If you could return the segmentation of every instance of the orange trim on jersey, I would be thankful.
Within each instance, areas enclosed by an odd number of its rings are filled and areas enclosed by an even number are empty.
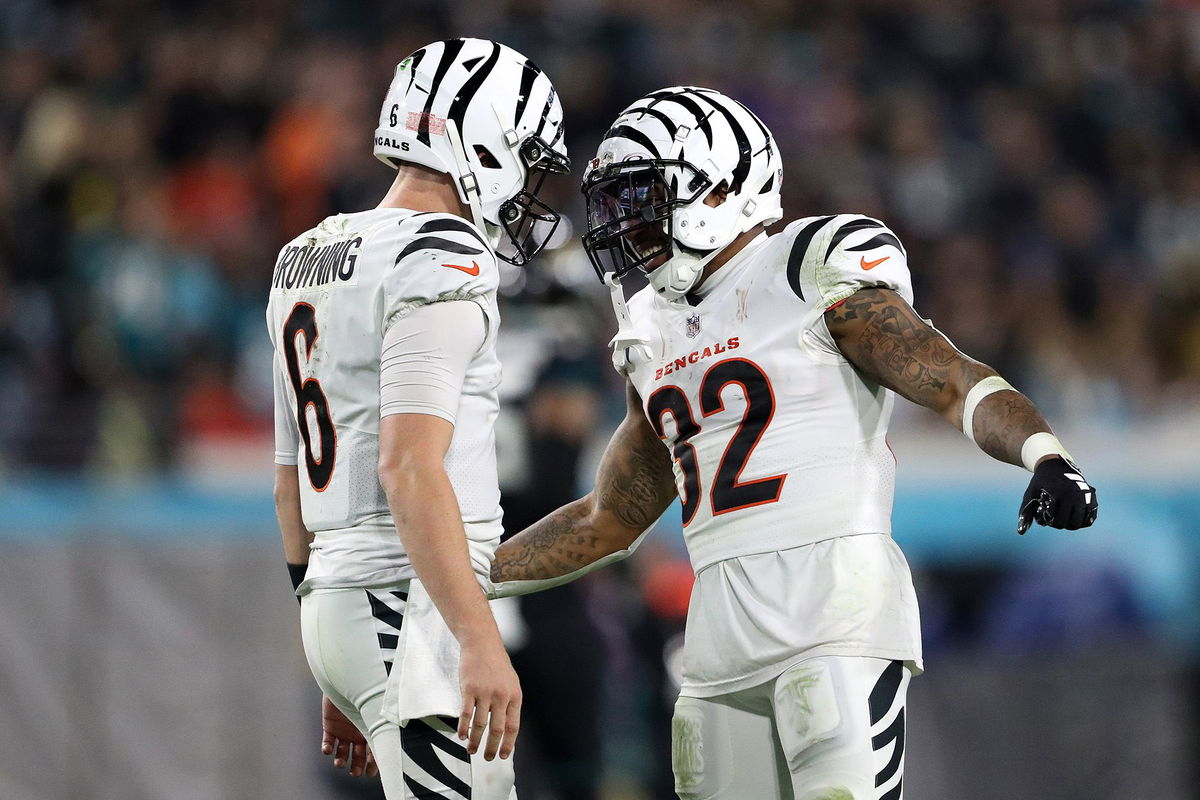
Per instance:
[[[704,492],[699,473],[699,462],[695,448],[688,439],[701,431],[695,421],[690,402],[682,388],[673,384],[658,387],[646,400],[643,409],[646,413],[658,395],[673,391],[682,399],[686,412],[688,424],[697,429],[692,433],[680,438],[680,416],[676,411],[668,406],[661,408],[655,418],[647,417],[655,433],[666,445],[666,432],[663,423],[663,417],[670,413],[676,428],[676,440],[668,448],[674,463],[679,464],[679,469],[683,477],[682,486],[678,480],[676,486],[682,509],[681,519],[683,527],[687,527],[694,519]],[[684,468],[681,458],[676,453],[676,445],[691,452],[691,459],[694,466],[693,473],[696,484],[696,502],[689,512],[688,507],[691,497],[687,489],[688,471]]]
[[[825,310],[826,312],[844,304],[850,298],[845,298],[829,306]]]

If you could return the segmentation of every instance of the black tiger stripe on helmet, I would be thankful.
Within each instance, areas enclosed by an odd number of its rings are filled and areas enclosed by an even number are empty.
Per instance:
[[[725,117],[736,141],[739,155],[738,166],[733,170],[732,181],[730,187],[732,191],[739,191],[749,173],[751,164],[751,151],[749,139],[741,124],[735,119],[731,111],[707,94],[694,91],[695,95],[702,98],[713,106],[716,111]]]
[[[642,117],[649,115],[653,117],[663,124],[670,138],[674,139],[678,130],[678,125],[667,115],[660,110],[656,109],[651,106],[636,109]]]
[[[646,109],[651,109],[660,103],[668,101],[676,103],[690,112],[694,118],[694,127],[700,130],[705,136],[710,147],[713,143],[713,132],[709,118],[714,112],[705,113],[701,106],[687,96],[685,91],[680,89],[669,89],[647,95],[647,98],[655,98]]]
[[[374,153],[393,168],[411,162],[450,175],[461,201],[471,209],[471,217],[501,259],[522,265],[547,242],[561,215],[536,198],[544,173],[569,171],[564,142],[563,109],[550,78],[529,59],[501,43],[481,39],[461,38],[432,43],[416,51],[398,65],[375,131]]]
[[[514,120],[519,123],[528,104],[534,83],[538,76],[543,74],[539,68],[530,60],[526,59],[522,69],[520,82],[514,114]]]
[[[651,92],[627,107],[608,130],[584,178],[584,191],[589,197],[589,228],[583,244],[598,271],[620,275],[652,260],[659,265],[648,272],[652,287],[667,299],[679,299],[696,281],[704,264],[742,233],[758,225],[768,225],[783,217],[780,197],[782,164],[767,126],[744,105],[716,91],[693,86],[677,86]],[[657,180],[667,188],[659,193],[667,198],[642,214],[645,223],[657,225],[672,239],[671,253],[664,262],[662,250],[636,256],[637,244],[627,240],[635,222],[631,208],[624,210],[620,221],[613,219],[614,210],[628,206],[614,180],[631,181],[630,175],[644,168],[658,174],[636,178],[644,197],[658,196],[648,189]],[[707,206],[705,200],[715,188],[722,188],[721,201]],[[631,182],[624,191],[631,196],[634,190]]]
[[[450,67],[464,47],[465,40],[457,39],[444,42],[441,55],[433,77],[432,83],[428,90],[421,118],[427,120],[432,111],[433,105],[438,96],[441,85]],[[426,145],[430,144],[430,134],[428,124],[419,124],[417,139]],[[410,67],[415,73],[419,65],[419,63]]]
[[[446,115],[447,119],[454,121],[460,131],[463,130],[465,113],[469,105],[476,95],[480,87],[495,67],[500,55],[500,46],[492,41],[492,51],[485,62],[473,72],[455,96]]]

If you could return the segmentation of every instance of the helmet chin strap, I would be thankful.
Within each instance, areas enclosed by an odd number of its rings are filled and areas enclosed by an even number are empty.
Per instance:
[[[696,287],[706,266],[755,223],[747,224],[746,220],[752,215],[756,207],[754,199],[747,199],[743,204],[734,229],[725,242],[703,251],[684,246],[678,239],[673,237],[675,254],[655,271],[670,270],[663,273],[666,277],[682,276],[685,271],[691,270],[690,279],[683,288],[675,288],[669,285],[663,286],[651,278],[651,284],[660,296],[672,302],[678,302]]]
[[[488,223],[483,217],[479,184],[470,166],[460,133],[455,121],[446,119],[446,129],[458,174],[455,178],[455,184],[461,198],[464,198],[471,211],[473,223],[485,234],[494,249],[499,243],[499,234],[489,230]]]
[[[699,282],[705,265],[721,251],[716,249],[698,257],[675,242],[675,247],[679,251],[658,268],[654,273],[660,273],[667,277],[672,277],[680,274],[685,269],[691,269],[691,278],[684,287],[678,288],[656,282],[651,275],[649,279],[657,294],[670,302],[676,302],[684,298]]]
[[[613,349],[612,362],[615,369],[622,375],[628,375],[634,367],[651,362],[652,354],[648,341],[637,335],[630,318],[620,280],[614,273],[610,272],[604,275],[604,283],[609,287],[611,300],[619,328],[609,343]]]

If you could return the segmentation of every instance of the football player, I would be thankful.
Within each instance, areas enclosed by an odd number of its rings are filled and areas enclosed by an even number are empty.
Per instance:
[[[896,799],[902,797],[906,687],[922,667],[917,604],[907,563],[890,536],[895,462],[885,438],[895,393],[934,410],[991,456],[1034,473],[1019,509],[1019,533],[1033,522],[1071,530],[1090,525],[1097,515],[1096,495],[1033,404],[987,366],[967,357],[914,311],[906,251],[894,233],[878,220],[852,213],[803,218],[771,236],[764,229],[781,218],[781,159],[765,125],[741,103],[708,88],[675,87],[648,94],[623,111],[605,136],[583,179],[589,223],[583,246],[612,293],[618,321],[613,364],[628,377],[628,412],[602,458],[593,492],[537,522],[500,547],[490,573],[498,595],[514,594],[556,585],[628,554],[673,499],[681,500],[684,536],[696,576],[686,629],[681,692],[673,716],[672,765],[680,798]],[[619,281],[637,270],[649,281],[626,305]]]
[[[477,39],[453,39],[422,47],[398,65],[380,114],[373,153],[398,174],[377,209],[329,217],[282,248],[274,270],[266,318],[274,348],[277,511],[289,568],[300,599],[304,653],[326,698],[324,751],[353,772],[373,771],[361,733],[370,747],[388,797],[509,798],[513,784],[510,756],[518,731],[521,693],[482,588],[501,527],[494,434],[500,366],[496,358],[498,259],[523,265],[544,245],[560,217],[536,197],[546,173],[568,173],[561,105],[551,80],[533,62],[503,44]]]

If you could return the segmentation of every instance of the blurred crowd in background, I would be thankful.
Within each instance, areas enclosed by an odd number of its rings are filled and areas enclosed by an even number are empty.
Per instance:
[[[270,271],[279,246],[330,213],[374,207],[394,174],[370,154],[379,105],[398,61],[428,41],[459,35],[495,38],[531,56],[556,82],[566,110],[567,146],[576,166],[585,161],[618,111],[645,92],[680,83],[714,87],[742,100],[770,126],[783,152],[785,218],[858,211],[884,220],[908,247],[918,309],[969,354],[995,366],[1055,419],[1087,418],[1112,427],[1196,411],[1200,382],[1200,10],[1185,3],[1071,0],[744,0],[740,2],[645,0],[0,0],[0,462],[0,474],[55,473],[132,477],[168,474],[204,441],[264,443],[271,431],[269,348],[263,317]],[[672,797],[665,761],[636,749],[646,739],[665,745],[671,690],[662,654],[675,648],[691,579],[685,562],[652,549],[638,564],[638,592],[620,592],[606,572],[582,590],[524,602],[529,648],[518,663],[561,797],[593,797],[600,768],[599,719],[642,734],[610,738],[604,746],[644,765],[656,797]],[[501,436],[507,524],[512,530],[577,495],[576,466],[624,408],[604,345],[613,327],[606,295],[577,243],[583,223],[577,171],[548,188],[574,233],[525,271],[506,270],[503,287],[505,402],[520,421]],[[580,667],[560,688],[537,648]],[[625,626],[587,609],[626,607]],[[611,690],[640,685],[649,699]],[[642,664],[641,683],[624,680]]]
[[[567,109],[567,145],[577,164],[587,158],[615,113],[644,92],[681,82],[719,88],[748,103],[774,131],[785,157],[784,208],[789,217],[859,211],[885,220],[908,246],[919,308],[967,352],[996,366],[1048,408],[1121,422],[1190,405],[1200,380],[1200,15],[1183,5],[1075,0],[864,0],[804,3],[770,0],[739,3],[622,0],[335,0],[204,2],[3,0],[0,17],[0,377],[7,403],[0,421],[0,464],[10,470],[30,467],[126,474],[163,470],[192,437],[265,431],[269,406],[262,313],[268,273],[280,244],[329,213],[373,207],[392,177],[369,153],[378,105],[397,61],[423,43],[456,34],[494,37],[528,54],[553,76]],[[507,282],[508,302],[534,308],[524,319],[536,325],[539,309],[576,301],[596,308],[582,334],[587,359],[600,359],[609,324],[603,297],[573,236],[562,250]],[[580,226],[582,208],[574,175],[551,188],[556,203]]]

